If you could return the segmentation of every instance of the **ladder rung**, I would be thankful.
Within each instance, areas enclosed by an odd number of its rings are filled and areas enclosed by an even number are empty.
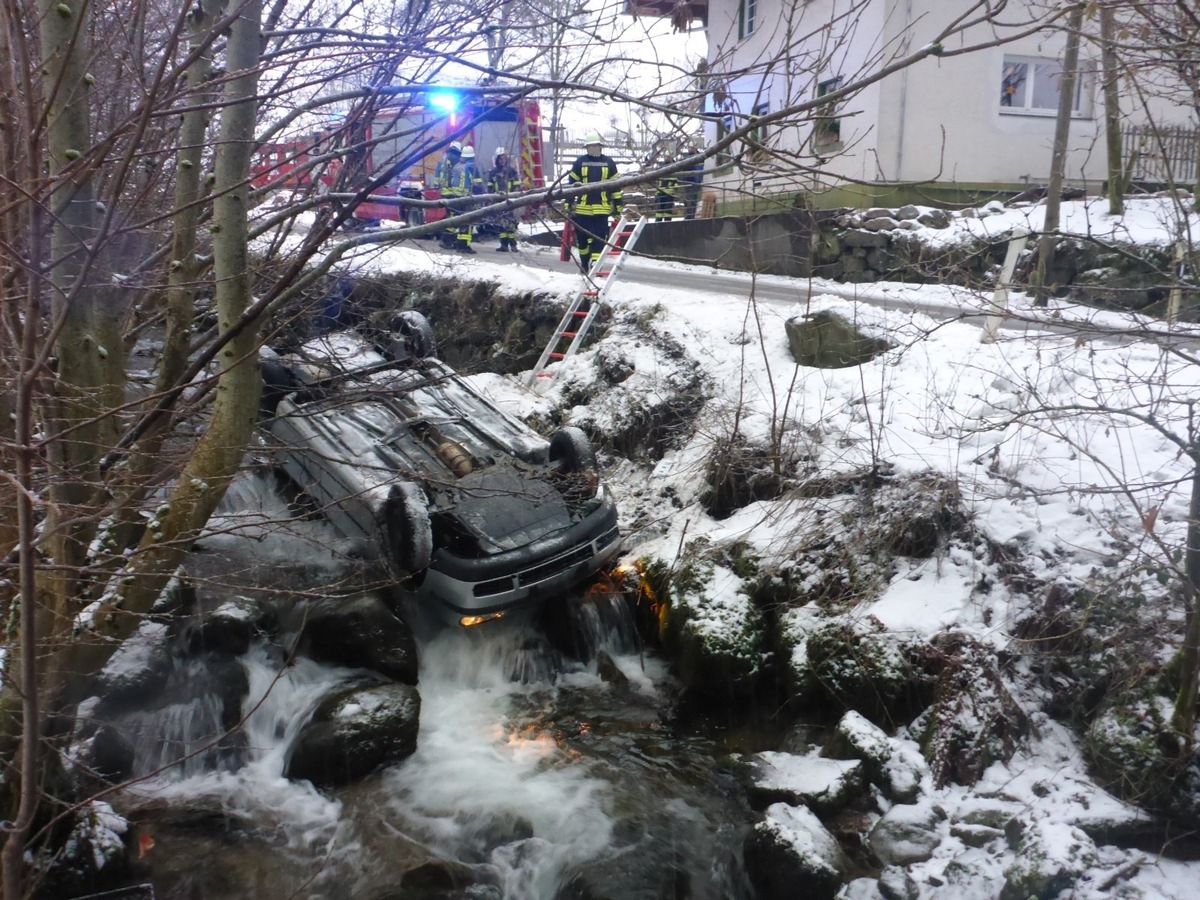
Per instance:
[[[560,360],[565,358],[565,354],[557,351],[552,351],[548,356],[553,359]]]
[[[561,337],[573,338],[577,336],[577,332],[571,331],[562,331],[560,334]]]
[[[585,310],[576,310],[572,312],[572,315],[579,317],[585,317],[590,313]]]
[[[586,297],[595,297],[599,295],[599,290],[587,290],[582,293]]]
[[[548,372],[539,372],[536,377],[545,378],[550,378],[554,377],[554,373]]]
[[[611,274],[612,269],[605,271],[598,271],[594,273],[596,277],[606,277]]]

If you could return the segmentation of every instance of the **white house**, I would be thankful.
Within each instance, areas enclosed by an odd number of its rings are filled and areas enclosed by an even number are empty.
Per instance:
[[[692,14],[707,22],[707,111],[719,118],[708,124],[710,141],[751,118],[778,112],[866,80],[867,84],[847,98],[762,127],[754,135],[760,146],[740,144],[727,156],[709,163],[704,182],[723,208],[761,204],[765,196],[793,202],[798,193],[815,206],[862,205],[960,200],[1044,184],[1048,181],[1066,35],[1060,26],[1037,29],[1048,9],[1062,5],[1034,0],[1010,0],[996,22],[980,21],[937,43],[937,37],[960,15],[980,19],[979,4],[965,0],[708,0],[707,5],[690,0]],[[1075,93],[1066,170],[1067,183],[1097,190],[1107,176],[1099,43],[1085,36],[1080,49],[1080,73]],[[942,53],[870,81],[914,51],[936,43]],[[1161,100],[1151,103],[1160,125],[1187,122],[1186,111]],[[671,5],[661,0],[631,4],[639,14],[660,14]],[[1194,165],[1194,155],[1181,181],[1186,184]],[[1094,32],[1097,24],[1089,19],[1084,32]],[[1127,96],[1126,113],[1137,105]]]

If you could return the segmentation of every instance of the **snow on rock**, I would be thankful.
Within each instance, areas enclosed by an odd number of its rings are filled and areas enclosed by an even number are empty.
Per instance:
[[[1030,826],[1022,836],[1016,859],[1005,873],[1005,883],[999,900],[1026,900],[1030,897],[1054,897],[1071,888],[1097,861],[1097,849],[1092,840],[1081,830],[1069,824],[1043,821]]]
[[[806,900],[824,900],[835,897],[849,864],[838,843],[813,812],[803,807],[777,803],[767,809],[764,819],[755,826],[748,838],[745,848],[745,859],[748,873],[761,900],[781,900],[802,897]]]
[[[868,837],[869,848],[884,865],[908,865],[929,860],[941,842],[944,814],[932,804],[893,805],[873,827]]]
[[[823,758],[814,753],[798,755],[773,751],[766,751],[752,755],[747,761],[752,781],[751,795],[766,803],[779,802],[807,806],[819,814],[829,815],[847,806],[864,791],[863,764],[857,760],[842,760]]]
[[[828,756],[861,760],[868,779],[882,790],[885,796],[896,803],[913,803],[922,791],[928,791],[931,786],[929,767],[915,742],[890,737],[880,728],[852,709],[843,716],[822,752]]]

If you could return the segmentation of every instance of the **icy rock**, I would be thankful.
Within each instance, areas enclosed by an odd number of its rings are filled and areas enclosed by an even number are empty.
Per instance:
[[[807,806],[819,814],[828,815],[843,809],[861,795],[864,789],[863,764],[857,760],[826,759],[812,754],[804,756],[769,751],[753,755],[748,762],[752,782],[750,793],[752,801],[764,806],[777,802]]]
[[[886,633],[883,624],[872,616],[861,619],[832,621],[810,633],[805,640],[805,691],[814,700],[823,700],[839,705],[843,710],[854,709],[874,720],[887,720],[894,703],[909,686],[913,671],[898,641]]]
[[[793,316],[784,325],[793,359],[800,365],[821,368],[843,368],[861,365],[892,348],[892,344],[884,338],[868,335],[844,317],[827,311],[822,311],[807,315]]]
[[[72,897],[117,888],[128,875],[130,865],[124,839],[129,823],[105,802],[93,801],[81,807],[74,815],[74,822],[65,841],[51,852],[41,851],[33,860],[33,867],[39,876],[39,897]]]
[[[882,218],[894,218],[895,214],[893,210],[888,208],[869,208],[862,213],[861,216],[864,222]]]
[[[838,896],[838,900],[881,900],[885,896],[881,893],[878,881],[872,878],[864,877],[855,879],[845,884]]]
[[[912,220],[917,218],[921,215],[921,211],[917,206],[909,204],[901,207],[895,211],[894,217],[901,220]]]
[[[917,218],[918,223],[928,228],[939,229],[944,229],[949,227],[951,220],[949,214],[942,210],[938,209],[931,209],[920,214]]]
[[[893,738],[856,711],[851,710],[844,715],[822,752],[824,756],[842,759],[855,759],[863,761],[866,778],[878,787],[891,800],[898,803],[913,803],[920,794],[922,781],[929,773],[928,765],[915,747]]]
[[[307,617],[301,647],[306,654],[315,660],[329,664],[370,669],[390,679],[406,684],[416,684],[418,660],[415,640],[409,627],[398,619],[377,596],[367,595],[353,600],[314,604]]]
[[[745,861],[747,872],[760,900],[793,900],[799,896],[809,900],[827,900],[837,894],[849,864],[837,841],[809,809],[781,804],[775,804],[768,808],[764,820],[758,823],[748,836],[745,847]]]
[[[1095,864],[1097,857],[1096,846],[1084,832],[1069,824],[1043,821],[1029,826],[1025,831],[1015,860],[1005,873],[1005,883],[1000,895],[1000,900],[1024,900],[1034,897],[1044,900],[1055,897],[1068,890]]]
[[[889,217],[883,217],[866,220],[861,227],[867,230],[879,232],[896,230],[900,224],[896,219]]]
[[[950,831],[952,835],[960,840],[968,847],[981,848],[995,840],[1005,838],[1005,832],[1001,829],[991,827],[984,825],[956,822],[951,825]]]
[[[872,852],[885,865],[908,865],[929,860],[935,849],[941,842],[940,827],[942,816],[934,807],[926,805],[899,805],[891,808],[873,827],[868,837],[868,843]]]
[[[299,734],[292,749],[285,773],[288,778],[299,780],[306,779],[319,786],[346,784],[364,777],[382,766],[401,761],[416,751],[420,699],[414,687],[402,684],[377,684],[365,686],[360,685],[334,693],[319,704],[311,720]]]
[[[919,889],[915,880],[904,868],[897,866],[888,866],[880,874],[878,885],[880,894],[887,900],[916,900],[919,896]]]

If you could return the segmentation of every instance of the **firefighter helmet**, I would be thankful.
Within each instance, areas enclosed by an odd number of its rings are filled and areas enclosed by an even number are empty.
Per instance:
[[[474,159],[475,155],[475,151],[474,146],[468,145],[462,148],[462,157],[465,159]]]
[[[603,145],[603,141],[599,133],[594,131],[587,133],[584,137],[583,142],[585,146],[596,145]]]
[[[506,147],[501,146],[496,148],[493,155],[493,160],[497,159],[502,156],[508,156],[508,151]]]
[[[447,148],[447,152],[453,152],[462,153],[463,148],[460,142],[454,141],[449,144]]]

